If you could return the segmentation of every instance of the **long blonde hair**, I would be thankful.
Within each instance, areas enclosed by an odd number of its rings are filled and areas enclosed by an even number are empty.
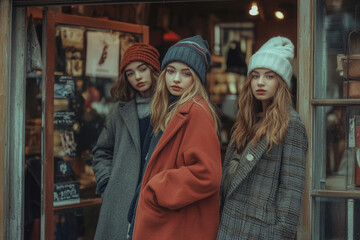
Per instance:
[[[241,152],[245,148],[247,143],[251,140],[253,145],[256,146],[263,135],[266,135],[267,142],[269,146],[268,151],[274,146],[279,144],[283,139],[287,131],[292,109],[292,101],[291,94],[286,83],[279,75],[275,73],[276,78],[278,82],[278,87],[269,105],[265,110],[263,119],[258,122],[258,114],[262,111],[261,102],[255,98],[252,92],[251,85],[252,73],[250,73],[245,82],[238,99],[238,111],[236,123],[232,129],[233,133],[231,144],[236,143],[237,152]]]
[[[116,82],[113,84],[110,90],[111,95],[114,99],[114,100],[118,101],[118,100],[127,102],[134,98],[136,91],[131,85],[128,80],[125,71],[123,71]],[[154,91],[159,74],[152,66],[144,62],[151,72],[151,79],[152,83],[151,88],[152,92]]]
[[[157,134],[161,131],[164,131],[169,122],[181,105],[191,100],[205,108],[205,107],[196,101],[201,97],[205,100],[207,104],[214,122],[216,132],[218,132],[219,126],[219,118],[216,112],[215,107],[210,101],[207,93],[199,78],[195,72],[190,68],[189,69],[193,77],[193,82],[184,92],[181,96],[180,99],[173,103],[170,103],[170,95],[166,85],[165,77],[166,73],[166,67],[160,75],[157,82],[157,86],[155,92],[152,102],[151,107],[152,114],[151,115],[151,124],[152,124],[154,133]]]

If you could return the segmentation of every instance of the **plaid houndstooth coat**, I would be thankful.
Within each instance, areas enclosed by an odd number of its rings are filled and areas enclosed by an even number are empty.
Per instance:
[[[237,154],[235,147],[229,147],[225,156],[223,169],[226,169],[231,159],[237,158],[239,162],[236,172],[231,182],[228,192],[222,195],[221,203],[222,215],[217,240],[263,239],[270,240],[291,239],[295,238],[298,219],[301,213],[304,186],[305,170],[305,156],[308,146],[308,142],[305,128],[297,113],[293,110],[286,136],[281,144],[272,148],[268,153],[267,150],[266,138],[263,136],[256,148],[250,143],[248,147],[243,154]]]

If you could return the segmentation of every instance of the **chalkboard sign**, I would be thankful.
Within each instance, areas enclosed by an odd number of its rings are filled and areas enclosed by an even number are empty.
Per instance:
[[[56,111],[54,115],[54,125],[55,129],[68,130],[72,129],[73,124],[74,126],[75,116],[75,112],[73,111]]]
[[[80,183],[78,182],[67,182],[63,183],[55,183],[54,186],[54,193],[53,198],[54,196],[54,201],[53,203],[54,207],[80,203]]]

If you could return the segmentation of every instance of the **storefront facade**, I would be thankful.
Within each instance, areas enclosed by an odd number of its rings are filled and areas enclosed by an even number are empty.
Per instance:
[[[360,56],[360,40],[358,32],[360,24],[360,11],[355,0],[332,1],[310,0],[297,0],[297,109],[306,127],[309,139],[309,149],[307,155],[305,194],[301,221],[298,232],[298,239],[359,239],[360,235],[360,176],[360,140],[357,128],[360,123],[360,106],[358,80],[359,74],[352,67]],[[0,180],[0,236],[4,239],[22,239],[24,234],[24,175],[26,99],[25,69],[26,35],[26,7],[65,4],[60,1],[17,1],[1,0],[0,5],[0,45],[4,46],[0,50],[0,176],[4,176]],[[43,180],[41,215],[41,239],[49,239],[54,233],[54,223],[54,212],[62,208],[54,208],[52,190],[55,186]],[[44,160],[48,156],[54,158],[53,146],[49,147],[46,139],[53,139],[54,119],[44,119],[49,115],[43,114],[41,151],[43,167],[49,163]],[[54,79],[51,79],[52,87],[42,86],[42,96],[49,96],[42,99],[43,111],[49,111],[54,115],[54,103],[46,101],[54,96]],[[46,15],[55,23],[71,26],[75,23],[56,15]],[[103,3],[114,3],[114,1],[82,1],[78,0],[76,4]],[[147,32],[140,29],[136,34],[141,34],[141,41],[149,41]],[[42,178],[54,179],[54,175],[42,171]],[[51,78],[45,73],[55,69],[47,69],[42,74],[43,79]],[[84,27],[92,28],[101,27],[95,22]],[[43,52],[43,61],[55,61],[46,59],[50,56]],[[44,30],[48,32],[55,30],[51,27]],[[114,29],[121,31],[126,25]],[[87,202],[88,206],[96,206],[91,202]],[[42,39],[46,40],[46,35],[42,35]],[[50,207],[44,203],[51,203]],[[55,168],[51,164],[50,169]]]

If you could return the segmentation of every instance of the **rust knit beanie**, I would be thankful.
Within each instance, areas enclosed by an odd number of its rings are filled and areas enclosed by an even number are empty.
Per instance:
[[[150,65],[158,72],[160,72],[160,63],[158,59],[159,57],[159,53],[157,49],[152,46],[148,44],[142,43],[134,43],[133,45],[128,48],[127,49],[124,54],[121,64],[120,69],[120,74],[122,74],[126,66],[130,63],[135,61],[139,61],[144,62]]]

